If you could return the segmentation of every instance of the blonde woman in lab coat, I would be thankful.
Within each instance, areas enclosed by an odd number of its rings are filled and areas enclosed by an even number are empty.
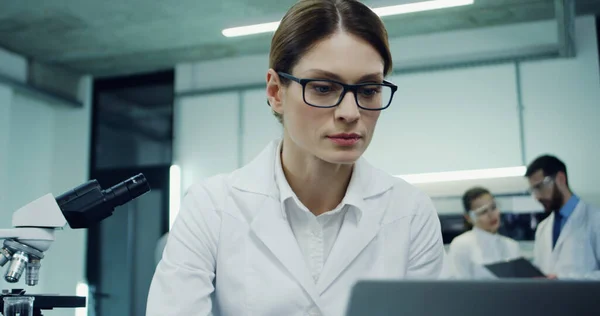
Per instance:
[[[465,217],[472,229],[454,238],[449,247],[449,257],[454,269],[455,277],[461,279],[490,279],[497,278],[483,266],[486,264],[513,259],[521,256],[518,242],[497,233],[500,226],[500,211],[493,196],[486,188],[476,187],[465,192],[462,199],[465,210]]]
[[[381,19],[362,2],[349,0],[302,0],[293,6],[282,20],[272,39],[269,70],[266,75],[266,94],[271,108],[283,125],[283,138],[271,143],[248,165],[231,173],[212,177],[192,186],[185,196],[150,287],[147,308],[147,316],[219,315],[343,315],[354,283],[362,279],[436,279],[444,276],[445,258],[439,219],[430,199],[408,183],[373,167],[361,157],[371,141],[378,118],[391,103],[396,86],[383,79],[393,67],[386,31]],[[224,68],[233,76],[240,70]],[[267,110],[258,103],[253,111]]]

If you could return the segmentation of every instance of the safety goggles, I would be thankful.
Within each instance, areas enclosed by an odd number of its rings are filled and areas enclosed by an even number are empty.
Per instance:
[[[498,203],[494,200],[493,201],[480,207],[476,209],[472,210],[469,211],[469,215],[471,219],[475,220],[480,217],[488,215],[499,211]]]
[[[542,181],[536,184],[531,186],[528,190],[528,192],[532,195],[538,195],[543,192],[547,190],[551,187],[554,182],[554,177],[550,176],[546,176]]]

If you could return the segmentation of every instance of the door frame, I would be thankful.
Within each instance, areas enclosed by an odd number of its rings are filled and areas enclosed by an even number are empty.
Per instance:
[[[167,193],[167,198],[162,200],[161,211],[161,235],[169,231],[169,203],[170,181],[170,165],[162,165],[161,166],[130,168],[120,168],[100,170],[95,170],[90,174],[90,178],[98,181],[102,189],[105,190],[140,173],[144,175],[151,189],[159,189]],[[100,223],[88,228],[86,277],[90,291],[90,298],[94,303],[95,315],[101,314],[101,310],[99,301],[107,297],[102,288],[102,278],[100,266],[102,256],[100,244],[102,239]],[[131,291],[134,292],[135,279],[134,268],[132,258],[128,258],[127,268],[130,276]],[[129,229],[126,242],[131,250],[134,246],[135,240],[133,229]],[[128,221],[132,221],[129,225],[135,224],[135,218],[130,217]]]
[[[99,117],[99,107],[100,95],[105,92],[117,89],[140,87],[158,84],[168,84],[173,86],[173,92],[175,87],[175,69],[169,69],[148,73],[136,74],[119,77],[94,78],[92,85],[91,131],[89,153],[89,178],[98,180],[102,188],[106,189],[139,173],[143,173],[152,189],[159,188],[167,193],[167,198],[163,199],[161,217],[161,230],[163,234],[169,231],[169,211],[170,171],[171,163],[152,166],[130,166],[119,168],[110,168],[100,169],[96,167],[97,163],[96,147],[100,122]],[[96,311],[99,307],[98,300],[106,295],[98,291],[102,289],[100,263],[101,256],[100,249],[101,237],[100,223],[87,229],[86,270],[86,277],[89,289],[89,295],[90,315],[100,315],[90,310],[93,305]],[[173,103],[174,108],[175,96],[173,93]],[[171,139],[173,136],[173,129],[171,129]],[[129,237],[134,236],[128,232]],[[133,243],[129,239],[127,243]]]

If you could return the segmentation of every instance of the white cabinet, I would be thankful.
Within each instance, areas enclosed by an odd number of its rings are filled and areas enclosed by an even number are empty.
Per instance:
[[[174,117],[174,162],[181,167],[182,190],[186,190],[190,185],[203,179],[217,174],[230,172],[237,168],[239,163],[238,153],[239,149],[239,92],[229,92],[225,93],[209,94],[182,98],[176,103]]]
[[[468,68],[394,76],[389,79],[398,85],[398,90],[390,107],[382,112],[378,124],[373,141],[364,156],[374,165],[394,175],[406,174],[517,166],[521,165],[518,106],[516,90],[515,67],[511,64]]]

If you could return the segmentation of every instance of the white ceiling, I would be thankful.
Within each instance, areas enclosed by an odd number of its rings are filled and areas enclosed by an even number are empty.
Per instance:
[[[36,1],[33,7],[31,1],[2,1],[0,5],[0,46],[39,61],[62,66],[74,71],[102,76],[149,71],[172,67],[178,63],[268,52],[271,34],[265,34],[239,38],[225,38],[220,31],[227,27],[278,20],[295,1],[291,0],[222,0],[216,1],[194,0],[160,1],[155,0],[139,1],[127,1],[55,0],[51,1]],[[554,0],[476,0],[473,6],[387,17],[383,18],[391,37],[405,36],[450,30],[473,28],[554,18]],[[577,14],[600,14],[600,0],[577,0]],[[369,5],[396,4],[397,0],[363,1]]]

